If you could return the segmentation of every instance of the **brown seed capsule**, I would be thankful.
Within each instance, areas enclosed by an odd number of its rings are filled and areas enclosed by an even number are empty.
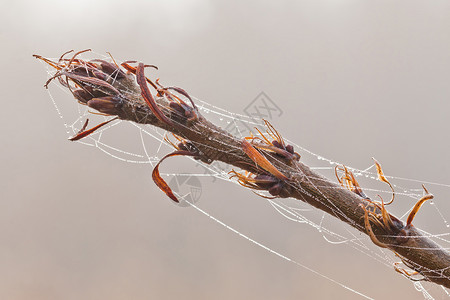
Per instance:
[[[102,71],[107,75],[119,80],[125,78],[125,73],[121,70],[119,69],[113,64],[103,60],[94,60],[91,62],[98,62],[100,63],[99,66]]]
[[[185,117],[184,116],[185,112],[181,105],[179,103],[175,102],[170,102],[169,106],[172,110],[173,109],[170,114],[172,119],[178,123],[186,123],[184,122]]]
[[[93,98],[93,95],[87,91],[82,89],[77,90],[73,91],[73,95],[76,99],[82,103],[87,104],[87,102]]]
[[[75,75],[87,77],[89,77],[93,74],[90,73],[86,67],[77,67],[70,71],[70,72]]]
[[[288,145],[287,144],[286,149],[289,153],[294,154],[294,147],[292,145]]]
[[[259,187],[265,189],[269,189],[279,182],[279,180],[272,176],[263,174],[258,174],[260,175],[255,176],[255,184]]]
[[[278,142],[279,141],[274,140],[273,139],[272,144],[274,146],[278,148],[283,149],[285,148]]]
[[[283,197],[282,193],[283,189],[283,182],[280,182],[273,185],[273,186],[268,189],[268,191],[272,196],[276,196]]]
[[[185,113],[185,112],[183,108],[179,103],[175,102],[170,102],[169,105],[169,107],[173,109],[178,113],[181,115],[184,115]]]
[[[107,96],[107,97],[98,98],[94,98],[88,101],[87,104],[90,107],[102,113],[113,115],[117,115],[120,111],[119,110],[119,106],[120,102],[118,100],[111,96]]]
[[[92,72],[93,76],[101,80],[106,81],[107,77],[108,76],[104,73],[98,70],[93,70]]]

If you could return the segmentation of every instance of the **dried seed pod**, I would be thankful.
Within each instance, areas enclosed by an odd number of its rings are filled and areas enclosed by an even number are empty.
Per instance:
[[[113,86],[107,82],[103,80],[93,77],[82,76],[74,74],[71,70],[70,72],[65,71],[61,71],[59,76],[65,76],[80,85],[87,86],[94,86],[102,89],[103,90],[108,91],[108,93],[116,95],[120,94],[120,92]]]
[[[294,147],[293,146],[289,144],[289,145],[286,146],[286,149],[289,153],[294,154],[295,154],[294,149]]]
[[[120,100],[119,100],[112,96],[106,96],[108,97],[94,98],[92,99],[87,102],[87,105],[92,108],[102,113],[113,115],[115,115],[119,114],[120,110]]]
[[[91,60],[94,62],[98,62],[100,63],[99,66],[103,72],[109,76],[113,77],[118,80],[125,78],[126,74],[115,65],[106,61],[102,60]]]
[[[93,76],[101,80],[106,81],[107,79],[107,74],[104,73],[104,72],[97,70],[93,70],[92,72]]]
[[[75,75],[80,76],[88,77],[92,76],[92,71],[88,69],[89,68],[82,66],[78,66],[80,67],[76,67],[72,70],[70,72]]]
[[[170,102],[168,106],[172,109],[170,117],[178,123],[185,123],[186,119],[185,114],[186,113],[185,110],[179,103],[175,102]]]
[[[273,186],[268,189],[268,191],[272,196],[276,196],[284,198],[287,197],[287,196],[283,194],[284,183],[282,182],[280,182],[273,185]]]
[[[264,174],[260,174],[256,176],[255,175],[254,180],[255,184],[259,187],[263,189],[269,189],[275,184],[279,182],[279,180],[272,176]]]
[[[93,95],[86,90],[80,89],[72,92],[73,96],[79,101],[84,104],[88,104],[86,103],[93,98]]]
[[[278,148],[283,149],[285,148],[280,144],[281,143],[276,140],[273,140],[272,143],[272,145]]]

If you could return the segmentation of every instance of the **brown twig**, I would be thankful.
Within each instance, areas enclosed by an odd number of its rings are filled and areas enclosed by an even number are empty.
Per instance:
[[[236,137],[210,122],[197,111],[196,107],[190,106],[169,91],[173,90],[193,102],[183,89],[158,87],[144,75],[144,65],[140,63],[136,69],[125,63],[125,71],[119,70],[117,65],[100,60],[84,61],[80,58],[62,59],[57,63],[36,55],[35,57],[44,61],[58,70],[54,78],[65,77],[67,81],[59,80],[64,86],[69,87],[78,101],[95,109],[102,113],[137,123],[157,126],[180,137],[187,142],[179,147],[179,154],[195,156],[206,164],[216,160],[252,173],[250,177],[238,176],[240,181],[245,186],[268,190],[272,195],[280,197],[291,197],[305,202],[345,222],[371,237],[378,246],[385,247],[395,252],[407,266],[422,275],[424,279],[450,288],[450,254],[444,249],[428,238],[422,235],[411,223],[421,204],[432,196],[426,195],[415,207],[413,214],[407,219],[411,221],[405,224],[394,216],[388,213],[383,202],[377,203],[366,197],[351,173],[345,169],[344,179],[351,190],[346,189],[314,172],[307,166],[298,160],[300,156],[294,152],[291,145],[285,145],[280,135],[271,126],[268,131],[275,140],[250,138],[250,142]],[[159,185],[173,200],[177,201],[167,185],[157,177]],[[157,95],[153,96],[147,88],[147,81],[156,89]],[[384,182],[385,178],[377,162],[379,176]],[[81,132],[77,135],[84,137],[94,131]],[[251,181],[247,186],[245,180]],[[72,87],[67,83],[72,81]],[[392,203],[393,199],[386,204]]]

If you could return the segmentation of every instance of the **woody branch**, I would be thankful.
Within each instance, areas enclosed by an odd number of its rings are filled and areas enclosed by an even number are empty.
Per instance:
[[[349,189],[344,189],[336,183],[314,172],[301,161],[290,145],[286,144],[269,123],[268,133],[275,141],[253,138],[239,139],[207,120],[197,109],[187,93],[183,89],[172,87],[164,87],[144,76],[144,67],[150,67],[139,63],[134,67],[134,62],[126,62],[119,65],[101,60],[85,61],[74,56],[70,59],[62,57],[56,62],[34,55],[56,69],[56,75],[47,82],[56,79],[64,86],[70,89],[78,101],[104,114],[128,121],[156,126],[177,135],[181,143],[174,145],[178,150],[164,158],[175,155],[190,155],[208,164],[214,161],[219,161],[252,173],[249,177],[233,172],[242,184],[249,187],[268,191],[273,195],[279,197],[291,197],[307,203],[345,222],[370,237],[376,245],[387,248],[395,252],[407,266],[420,274],[422,279],[450,288],[450,254],[436,243],[423,235],[411,223],[422,202],[433,197],[429,194],[415,206],[406,224],[387,212],[385,204],[367,199],[351,173],[346,170],[340,182],[345,182]],[[174,201],[179,201],[159,175],[158,164],[153,173],[154,182]],[[83,130],[71,140],[76,140],[84,137],[108,122],[87,130]],[[407,271],[396,267],[396,270],[413,279]],[[377,162],[379,179],[385,179]],[[150,92],[148,84],[154,89],[155,95]],[[189,99],[189,104],[182,100]]]

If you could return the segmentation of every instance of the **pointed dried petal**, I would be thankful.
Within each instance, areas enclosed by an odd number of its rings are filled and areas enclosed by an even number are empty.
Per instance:
[[[102,123],[88,130],[82,131],[84,130],[82,130],[72,138],[69,138],[70,141],[76,141],[81,139],[91,134],[103,126],[113,121],[118,119],[118,117],[117,117]],[[87,121],[83,127],[84,129],[87,125]]]
[[[427,189],[423,186],[424,189],[427,194],[424,196],[416,203],[408,216],[407,221],[407,226],[412,224],[412,222],[415,216],[423,204],[425,202],[434,198],[435,197],[431,194],[429,194]]]
[[[147,104],[156,117],[161,121],[169,125],[174,126],[175,124],[168,118],[164,115],[157,105],[147,85],[146,76],[145,78],[144,71],[144,65],[140,62],[136,70],[136,78],[137,82],[140,87],[141,91],[141,94]]]
[[[288,178],[277,169],[256,149],[248,142],[244,139],[242,142],[242,147],[243,151],[247,154],[250,159],[265,170],[277,178],[283,180],[288,180]]]
[[[169,154],[163,157],[158,163],[153,170],[152,175],[153,180],[158,187],[170,198],[175,202],[179,203],[179,201],[175,195],[173,193],[171,189],[168,185],[160,175],[159,170],[159,165],[167,158],[174,156],[184,155],[187,156],[194,156],[196,155],[188,151],[183,150],[181,151],[176,151]]]
[[[69,72],[64,71],[60,73],[66,76],[71,79],[77,81],[85,82],[94,85],[106,88],[110,90],[116,95],[120,94],[120,92],[113,86],[105,81],[98,79],[99,78],[80,76],[76,75]]]
[[[395,192],[393,187],[391,184],[384,175],[381,166],[375,158],[371,158],[374,160],[375,164],[377,170],[378,178],[380,181],[384,182],[389,185],[392,191],[392,197],[390,201],[384,204],[387,205],[391,204],[394,200],[395,196]]]

